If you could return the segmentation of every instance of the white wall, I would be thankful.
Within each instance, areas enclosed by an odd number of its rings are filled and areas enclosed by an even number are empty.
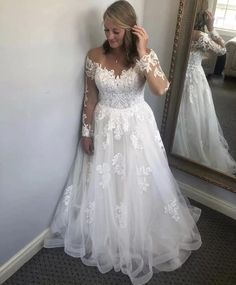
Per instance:
[[[144,25],[149,35],[149,45],[156,51],[160,61],[162,68],[166,75],[168,75],[171,62],[172,50],[174,39],[177,17],[179,1],[167,0],[148,0],[145,2],[144,17]],[[147,87],[146,99],[152,108],[154,112],[159,129],[161,126],[163,107],[164,109],[165,96],[153,96],[150,90]]]
[[[0,264],[7,260],[39,234],[47,228],[52,216],[57,202],[67,177],[74,155],[78,138],[78,129],[80,122],[81,106],[83,95],[83,66],[86,53],[90,48],[100,45],[104,40],[102,20],[102,14],[108,5],[114,1],[107,0],[100,1],[64,0],[44,0],[40,1],[24,0],[0,1],[0,92],[1,96],[0,109],[0,131],[1,135],[0,152]],[[135,7],[141,24],[143,19],[143,0],[131,1]]]

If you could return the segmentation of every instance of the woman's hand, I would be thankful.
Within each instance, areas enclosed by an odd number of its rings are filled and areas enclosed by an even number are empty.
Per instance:
[[[207,18],[206,23],[207,28],[210,33],[214,28],[214,17],[210,11],[207,10],[204,12]]]
[[[137,40],[137,50],[140,58],[147,53],[148,35],[144,29],[143,27],[135,25],[132,29],[132,33],[136,35],[138,39]]]
[[[93,140],[91,137],[82,137],[82,146],[85,153],[89,155],[92,155],[94,151],[94,147]]]

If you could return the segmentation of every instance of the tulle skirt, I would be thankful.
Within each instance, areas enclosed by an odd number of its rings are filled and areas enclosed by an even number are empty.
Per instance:
[[[213,100],[211,90],[207,81],[205,74],[201,65],[197,66],[193,66],[189,65],[186,75],[179,112],[172,152],[192,160],[209,167],[225,173],[229,175],[236,174],[236,163],[230,154],[228,144],[224,137],[223,133],[216,114]]]
[[[94,154],[90,156],[84,154],[79,144],[76,158],[66,187],[57,207],[51,226],[51,237],[44,240],[44,247],[64,247],[65,252],[74,257],[80,257],[84,264],[97,267],[101,273],[105,273],[113,269],[127,274],[134,285],[146,284],[151,278],[154,272],[174,270],[182,265],[189,256],[192,250],[197,250],[201,245],[201,238],[195,223],[200,215],[200,209],[191,206],[187,199],[183,197],[169,168],[164,147],[151,109],[145,101],[124,109],[111,108],[98,103],[95,110],[94,124]]]

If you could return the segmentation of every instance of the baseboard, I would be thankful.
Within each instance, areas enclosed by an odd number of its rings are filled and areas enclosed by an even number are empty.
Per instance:
[[[178,181],[177,181],[180,187],[182,193],[184,194],[191,199],[192,199],[208,207],[224,214],[234,219],[236,219],[236,205],[232,204],[233,203],[226,202],[212,195],[206,193],[196,188],[182,182]]]
[[[4,282],[11,276],[21,267],[35,255],[43,246],[43,241],[45,237],[49,235],[49,229],[47,229],[44,231],[27,245],[23,248],[16,254],[0,267],[0,285]]]

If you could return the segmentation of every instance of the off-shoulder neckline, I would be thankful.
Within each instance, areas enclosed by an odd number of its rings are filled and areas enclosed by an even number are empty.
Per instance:
[[[209,35],[207,33],[203,32],[201,32],[199,38],[196,40],[191,41],[194,43],[200,42],[198,41],[204,37],[210,38],[209,37]]]
[[[118,74],[116,74],[114,69],[110,69],[100,63],[97,62],[93,60],[87,55],[86,58],[98,67],[103,70],[104,70],[109,73],[113,75],[112,76],[116,79],[121,79],[121,77],[125,75],[128,72],[136,69],[138,62],[139,64],[140,59],[136,59],[136,61],[134,65],[126,69],[122,69],[120,73]],[[150,52],[146,55],[149,55],[154,52],[153,49],[150,49]]]

